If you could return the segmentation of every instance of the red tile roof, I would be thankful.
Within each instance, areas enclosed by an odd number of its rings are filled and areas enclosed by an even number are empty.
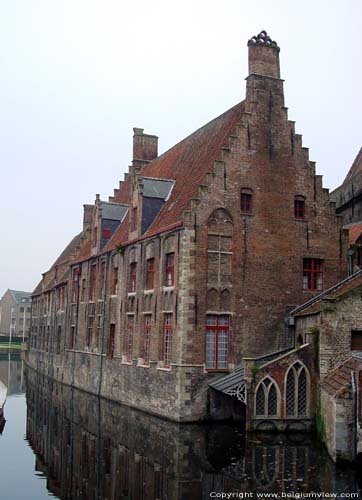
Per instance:
[[[206,173],[214,171],[214,161],[221,158],[221,148],[228,145],[228,139],[235,129],[236,125],[241,121],[244,111],[244,102],[241,102],[193,133],[160,156],[142,168],[141,175],[147,177],[176,180],[170,196],[150,227],[140,239],[146,238],[158,233],[180,226],[182,222],[183,211],[189,209],[191,199],[198,196],[198,185],[206,183]],[[117,245],[131,243],[128,238],[128,213],[123,222],[116,231],[112,238],[103,249],[102,253],[113,250]],[[130,204],[131,188],[130,175],[128,175],[114,199],[114,202]]]
[[[347,228],[349,231],[349,245],[354,245],[358,239],[359,238],[361,237],[362,233],[362,223],[357,223],[352,225],[347,227]]]
[[[228,139],[242,118],[244,111],[244,102],[241,102],[193,133],[149,164],[145,165],[142,170],[142,175],[155,178],[172,179],[176,181],[170,197],[150,227],[145,234],[146,236],[152,232],[161,230],[166,227],[182,220],[183,211],[189,208],[191,199],[198,196],[198,185],[206,183],[206,173],[214,171],[214,161],[221,158],[221,148],[228,145]]]
[[[355,358],[351,356],[341,365],[328,374],[323,380],[320,385],[322,389],[323,389],[331,395],[335,397],[342,395],[345,391],[349,389],[349,385],[351,381],[351,372],[362,366]]]

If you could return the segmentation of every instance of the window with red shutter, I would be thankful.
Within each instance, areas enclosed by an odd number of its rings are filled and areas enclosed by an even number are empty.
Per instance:
[[[311,258],[304,258],[303,261],[303,289],[305,290],[318,291],[323,290],[324,275],[323,264],[323,260],[319,259]]]

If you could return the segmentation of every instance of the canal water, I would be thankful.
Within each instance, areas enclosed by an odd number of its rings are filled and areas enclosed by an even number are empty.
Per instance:
[[[336,467],[313,437],[301,434],[281,435],[275,434],[245,435],[236,424],[178,425],[98,398],[53,382],[29,370],[25,371],[19,356],[0,355],[0,380],[8,386],[8,397],[5,407],[6,422],[0,440],[1,459],[0,476],[0,499],[5,500],[40,500],[51,497],[60,499],[147,500],[204,500],[212,498],[228,498],[224,494],[232,494],[229,498],[276,498],[277,494],[282,498],[330,498],[334,492],[341,498],[360,498],[361,482],[357,471],[349,467]]]

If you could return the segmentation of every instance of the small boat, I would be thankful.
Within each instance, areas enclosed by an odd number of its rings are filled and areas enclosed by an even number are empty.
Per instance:
[[[3,414],[3,409],[6,401],[7,393],[7,388],[4,383],[0,381],[0,418],[2,418]]]

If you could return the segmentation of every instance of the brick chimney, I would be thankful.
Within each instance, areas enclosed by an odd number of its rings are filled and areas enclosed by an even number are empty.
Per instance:
[[[280,49],[275,41],[271,40],[266,31],[261,31],[258,35],[253,37],[248,41],[249,53],[249,75],[253,74],[271,77],[280,79],[279,53]]]
[[[93,216],[94,205],[83,204],[84,211],[83,216],[83,230],[85,229],[87,225],[91,225],[92,224]]]
[[[133,157],[132,166],[141,166],[147,163],[158,157],[158,137],[154,135],[144,134],[144,129],[140,128],[133,128],[134,133],[133,138]]]

